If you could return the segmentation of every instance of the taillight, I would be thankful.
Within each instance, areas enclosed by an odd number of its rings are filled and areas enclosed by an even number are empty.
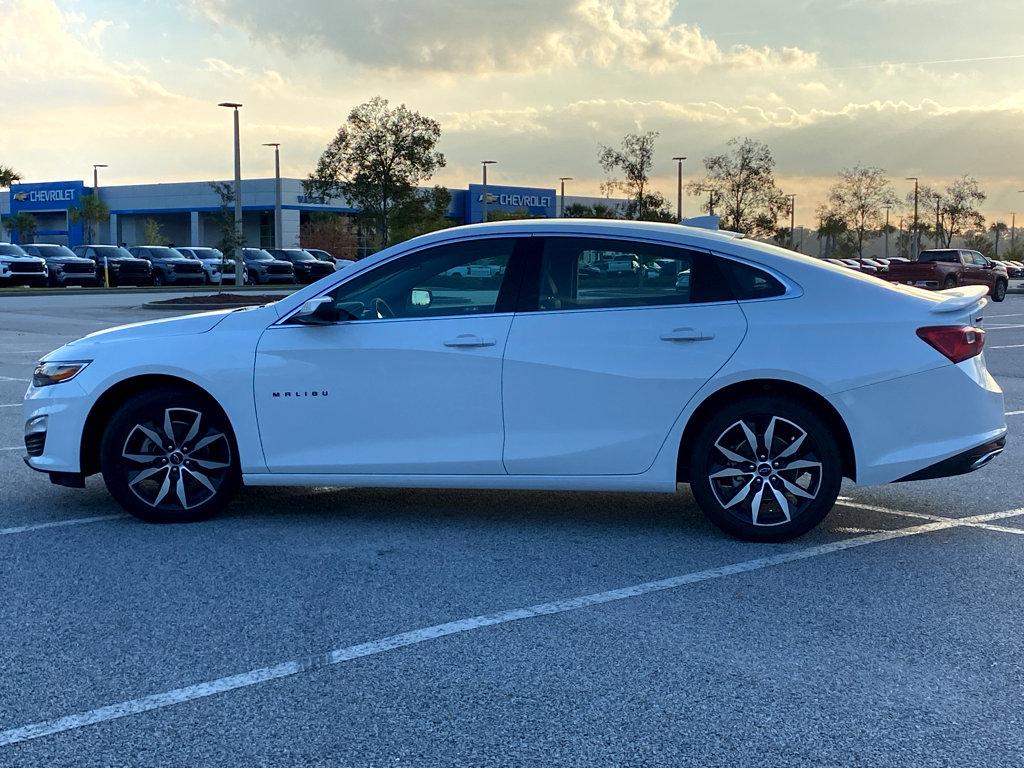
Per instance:
[[[984,348],[985,331],[979,328],[971,326],[933,326],[920,328],[916,331],[918,336],[954,363],[958,363],[980,354]]]

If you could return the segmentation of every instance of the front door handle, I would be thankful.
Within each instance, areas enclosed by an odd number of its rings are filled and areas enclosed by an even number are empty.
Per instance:
[[[483,347],[494,346],[497,342],[493,339],[480,337],[474,334],[462,334],[454,338],[447,339],[443,343],[446,347],[462,348]]]
[[[714,334],[705,333],[689,327],[681,327],[661,334],[660,339],[664,341],[675,342],[681,342],[704,341],[714,339]]]

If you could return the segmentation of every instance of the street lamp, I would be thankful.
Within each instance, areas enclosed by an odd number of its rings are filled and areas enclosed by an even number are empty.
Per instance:
[[[239,108],[243,106],[239,103],[223,102],[217,106],[233,109],[234,115],[234,216],[235,245],[233,256],[235,263],[235,286],[241,286],[244,282],[243,261],[241,247],[243,233],[241,191],[240,151]]]
[[[572,177],[559,177],[561,187],[560,192],[560,217],[564,219],[565,203],[565,182],[575,179]]]
[[[714,188],[701,187],[696,191],[701,192],[707,192],[709,195],[708,203],[709,211],[709,216],[714,216],[715,196],[715,192]]]
[[[935,240],[935,248],[941,248],[940,239],[941,222],[940,211],[941,195],[936,192],[931,196],[935,199],[936,213]]]
[[[916,261],[920,248],[920,231],[918,225],[918,208],[919,186],[919,181],[918,177],[906,177],[905,180],[912,180],[915,182],[914,193],[914,215],[913,219],[914,237],[914,248],[912,258]]]
[[[677,219],[680,224],[682,222],[683,214],[682,193],[683,195],[682,173],[683,163],[686,159],[686,156],[677,156],[672,158],[677,164]]]
[[[110,167],[106,164],[93,164],[93,193],[96,194],[98,189],[98,168],[105,168]]]
[[[790,194],[786,196],[790,199],[791,228],[790,226],[790,249],[795,251],[795,204],[796,194]]]
[[[494,160],[481,160],[482,170],[482,183],[483,191],[481,200],[482,206],[482,222],[486,222],[488,217],[488,197],[487,166],[499,162]]]
[[[264,143],[263,146],[274,148],[275,165],[275,198],[274,221],[274,238],[275,248],[279,249],[283,248],[282,223],[282,191],[280,169],[280,143]]]
[[[891,205],[886,204],[885,207],[886,216],[885,221],[885,258],[889,259],[890,248],[889,250],[890,232],[890,226],[889,222]]]

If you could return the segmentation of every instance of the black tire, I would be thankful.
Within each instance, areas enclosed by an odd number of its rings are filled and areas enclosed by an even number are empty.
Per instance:
[[[740,539],[761,542],[782,542],[800,536],[818,525],[835,505],[842,478],[842,462],[836,439],[827,425],[814,411],[791,398],[766,396],[744,398],[717,411],[700,430],[693,444],[689,465],[691,489],[698,504],[712,522],[724,531]],[[747,425],[759,448],[756,457],[741,423]],[[765,452],[765,443],[772,422],[770,451]]]
[[[100,449],[101,471],[109,492],[122,507],[140,519],[154,523],[184,523],[204,520],[223,510],[241,485],[237,446],[229,423],[220,408],[206,397],[180,389],[161,387],[140,394],[130,399],[114,414],[103,435]],[[169,418],[173,440],[168,439],[166,424]],[[164,440],[161,446],[155,439]]]
[[[1002,280],[997,280],[992,293],[993,302],[1001,302],[1005,300],[1007,289],[1007,282]]]
[[[166,280],[161,270],[154,270],[152,274],[152,285],[155,287],[161,287],[166,285]]]
[[[958,285],[958,280],[957,276],[953,275],[948,275],[945,279],[943,283],[943,289],[947,289],[956,288]]]
[[[258,285],[260,281],[259,280],[258,274],[256,274],[254,270],[248,270],[246,273],[248,280],[248,285]]]

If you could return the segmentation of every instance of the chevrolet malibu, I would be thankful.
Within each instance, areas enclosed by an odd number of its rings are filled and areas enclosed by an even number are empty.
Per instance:
[[[207,518],[225,507],[240,485],[438,487],[673,492],[684,482],[713,523],[736,537],[778,542],[804,533],[820,522],[834,505],[843,477],[868,485],[960,474],[982,467],[1002,450],[1006,433],[1002,392],[985,367],[982,321],[985,286],[930,292],[890,284],[819,260],[731,235],[675,225],[587,220],[528,220],[451,228],[396,245],[269,305],[129,325],[92,334],[48,354],[37,366],[24,403],[26,462],[56,483],[78,487],[97,472],[120,505],[149,522],[184,522]],[[580,269],[595,255],[659,267],[595,276]],[[936,420],[939,404],[958,403]]]

